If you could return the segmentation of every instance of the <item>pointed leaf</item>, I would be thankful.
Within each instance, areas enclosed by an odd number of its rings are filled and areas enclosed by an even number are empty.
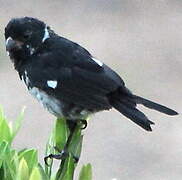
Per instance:
[[[32,170],[36,165],[37,167],[38,161],[38,157],[37,150],[32,149],[28,149],[26,150],[25,150],[19,154],[19,159],[21,160],[23,157],[26,161],[29,169],[30,174]]]
[[[68,130],[66,122],[66,119],[65,118],[61,118],[56,120],[55,129],[54,136],[55,134],[55,144],[58,149],[62,150],[64,147],[68,138]]]
[[[30,176],[29,180],[42,180],[41,174],[38,167],[34,167]]]
[[[81,127],[79,125],[75,128],[77,129],[75,130],[72,138],[68,148],[69,152],[71,152],[75,157],[79,158],[81,153],[82,143],[83,139],[83,135],[81,135]]]
[[[5,155],[6,157],[7,152],[9,152],[9,146],[7,142],[1,142],[0,145],[0,167],[1,167],[4,160],[5,160]]]
[[[88,165],[83,165],[83,166],[80,172],[79,176],[79,180],[92,180],[92,168],[91,164],[86,164]]]
[[[49,138],[48,143],[47,141],[46,147],[45,156],[47,156],[51,154],[55,154],[54,146],[54,142],[53,139],[54,141],[53,134],[54,133],[52,133]],[[52,173],[53,159],[49,159],[47,160],[48,166],[45,164],[45,171],[49,178],[50,178]]]
[[[74,165],[74,161],[75,161],[71,155],[69,155],[66,159],[64,163],[63,169],[59,169],[58,174],[57,172],[56,180],[73,180],[74,170],[75,166]]]
[[[11,143],[12,138],[11,133],[10,127],[9,126],[6,120],[7,119],[2,119],[0,125],[0,131],[1,129],[0,138],[0,142],[4,141],[8,141],[7,142]]]
[[[2,106],[0,104],[0,124],[2,120],[3,121],[5,118],[4,112]]]
[[[43,168],[40,163],[38,165],[39,171],[43,180],[49,180],[49,177],[45,172]]]
[[[17,118],[13,127],[12,128],[12,138],[14,138],[19,130],[21,126],[22,121],[24,117],[25,107],[23,107],[21,112]]]
[[[18,179],[21,180],[27,180],[29,177],[29,171],[27,163],[25,159],[23,158],[22,158],[19,164],[18,171]]]
[[[12,149],[9,148],[11,147],[7,148],[6,153],[3,160],[3,166],[5,179],[10,180],[14,180],[17,174],[18,165],[17,161],[18,163],[18,157],[16,151]]]

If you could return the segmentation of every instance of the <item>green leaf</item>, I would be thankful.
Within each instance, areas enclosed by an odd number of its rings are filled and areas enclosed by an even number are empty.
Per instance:
[[[92,167],[90,163],[86,165],[83,165],[83,166],[80,172],[79,176],[79,180],[92,180]]]
[[[23,107],[21,112],[17,118],[12,128],[12,139],[15,137],[19,130],[21,126],[23,118],[24,118],[25,107]]]
[[[81,135],[81,126],[79,125],[78,124],[73,134],[72,138],[68,147],[68,151],[72,153],[72,155],[73,155],[78,158],[80,157],[82,145],[83,137],[83,135]]]
[[[14,180],[16,176],[15,172],[11,169],[8,162],[7,161],[3,163],[4,177],[3,179],[8,180]]]
[[[9,142],[10,145],[13,139],[17,133],[21,125],[21,122],[23,118],[24,110],[26,108],[23,108],[23,109],[19,116],[15,122],[15,124],[16,125],[12,126],[12,123],[7,121],[3,112],[3,109],[0,105],[0,131],[1,129],[0,137],[0,141],[4,141],[2,140]]]
[[[45,172],[43,168],[40,163],[38,165],[39,171],[43,180],[49,180],[49,178],[47,174]]]
[[[10,180],[14,180],[17,174],[18,164],[18,159],[17,152],[9,147],[10,148],[7,148],[3,161],[4,177],[4,179]]]
[[[7,152],[9,152],[9,146],[8,142],[7,142],[4,141],[0,143],[0,160],[3,160],[5,155],[6,155]],[[1,165],[0,164],[0,166],[1,166]]]
[[[25,159],[23,158],[22,158],[19,164],[18,171],[18,179],[21,180],[27,180],[29,177],[29,171],[27,163]]]
[[[38,167],[34,167],[30,176],[29,180],[42,180],[41,174]]]
[[[9,155],[10,149],[8,142],[1,142],[0,145],[0,167],[2,167],[3,163],[6,159],[9,159]]]
[[[74,161],[75,161],[71,155],[69,155],[65,160],[64,164],[63,169],[59,169],[59,171],[57,173],[56,180],[73,180],[73,178],[75,166],[74,163],[75,165]]]
[[[75,157],[80,158],[82,146],[83,139],[83,135],[82,134],[79,138],[78,140],[77,138],[77,145],[76,143],[74,151],[72,151],[72,152]]]
[[[0,169],[0,179],[3,180],[4,178],[4,168],[2,166]]]
[[[11,132],[10,128],[6,120],[7,119],[1,119],[0,126],[0,142],[5,141],[9,142],[10,144],[12,140]]]
[[[15,150],[11,149],[7,142],[3,142],[3,144],[2,142],[0,146],[1,152],[0,151],[1,167],[1,173],[2,171],[4,175],[4,179],[5,179],[12,180],[10,179],[14,180],[17,172],[18,163],[18,159],[17,152]]]
[[[30,174],[32,170],[36,165],[37,167],[38,161],[38,155],[37,150],[31,149],[27,149],[23,151],[19,154],[19,159],[21,160],[23,157],[26,161],[29,169]]]
[[[63,149],[65,145],[68,138],[68,130],[66,122],[66,119],[65,118],[61,118],[56,120],[54,136],[55,140],[54,139],[56,147],[61,150]]]
[[[8,164],[10,169],[13,171],[11,172],[14,177],[16,173],[17,175],[18,172],[17,171],[19,164],[18,154],[17,151],[13,150],[11,150],[10,155],[11,153],[10,157],[11,155],[11,159]]]
[[[0,104],[0,124],[2,120],[3,121],[5,119],[4,110],[3,112],[3,108]]]
[[[0,141],[3,142],[1,141],[6,141],[10,143],[12,138],[11,137],[11,130],[5,117],[2,106],[0,106],[0,133],[1,131],[0,136]]]
[[[53,134],[54,133],[52,133],[49,138],[48,143],[47,141],[46,147],[45,156],[47,156],[51,154],[55,154],[54,146],[54,142],[53,139],[54,141]],[[52,173],[53,159],[50,159],[49,157],[47,164],[48,162],[48,167],[45,163],[45,171],[49,178],[50,178]]]

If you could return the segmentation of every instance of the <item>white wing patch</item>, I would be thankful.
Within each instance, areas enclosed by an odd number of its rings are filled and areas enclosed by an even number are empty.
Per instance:
[[[48,87],[55,89],[57,86],[57,81],[49,80],[47,82]]]
[[[50,36],[47,28],[46,26],[44,32],[45,30],[44,35],[44,36],[42,40],[43,43],[46,39],[50,38]]]
[[[103,66],[103,63],[95,58],[93,57],[92,56],[92,60],[96,62],[99,66]]]

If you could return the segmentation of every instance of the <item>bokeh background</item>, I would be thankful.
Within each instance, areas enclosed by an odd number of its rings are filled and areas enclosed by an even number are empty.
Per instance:
[[[76,1],[70,0],[32,0],[28,1],[22,0],[0,0],[0,93],[0,104],[2,104],[9,119],[13,121],[24,105],[27,107],[23,124],[14,144],[15,148],[37,148],[40,153],[40,161],[44,156],[45,144],[53,126],[55,118],[43,109],[28,93],[24,85],[19,79],[9,59],[6,55],[4,44],[4,28],[8,22],[12,17],[29,16],[36,17],[46,22],[59,34],[79,43],[85,47],[96,57],[110,66],[120,74],[125,81],[127,86],[135,93],[166,105],[180,112],[182,107],[182,1],[178,0],[83,0]],[[182,120],[180,116],[171,117],[140,107],[156,124],[153,128],[153,133],[146,132],[114,110],[107,112],[99,113],[93,116],[88,127],[84,132],[84,144],[81,159],[79,165],[89,162],[93,165],[94,180],[147,180],[180,180],[182,177]]]

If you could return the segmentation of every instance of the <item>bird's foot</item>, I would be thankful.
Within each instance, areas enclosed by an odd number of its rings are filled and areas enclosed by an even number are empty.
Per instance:
[[[57,149],[57,147],[54,148],[60,153],[56,154],[49,154],[48,156],[44,157],[44,161],[47,166],[49,166],[48,161],[49,159],[53,159],[62,160],[68,157],[69,154],[70,153],[64,150],[61,150],[61,151]],[[77,163],[79,159],[79,158],[73,155],[73,157],[75,161],[75,163]]]
[[[67,157],[68,153],[67,153],[63,150],[57,154],[49,154],[48,156],[44,157],[44,161],[47,166],[49,166],[48,161],[50,159],[54,159],[61,160]]]
[[[79,122],[81,125],[81,129],[83,129],[81,130],[86,129],[87,125],[87,121],[83,119],[79,119],[75,120],[74,121],[72,120],[68,120],[67,123],[68,126],[70,131],[72,131],[72,129],[74,129],[77,125]]]
[[[81,128],[82,130],[87,128],[87,121],[86,120],[82,120],[81,118],[80,122],[81,122],[83,126]]]

